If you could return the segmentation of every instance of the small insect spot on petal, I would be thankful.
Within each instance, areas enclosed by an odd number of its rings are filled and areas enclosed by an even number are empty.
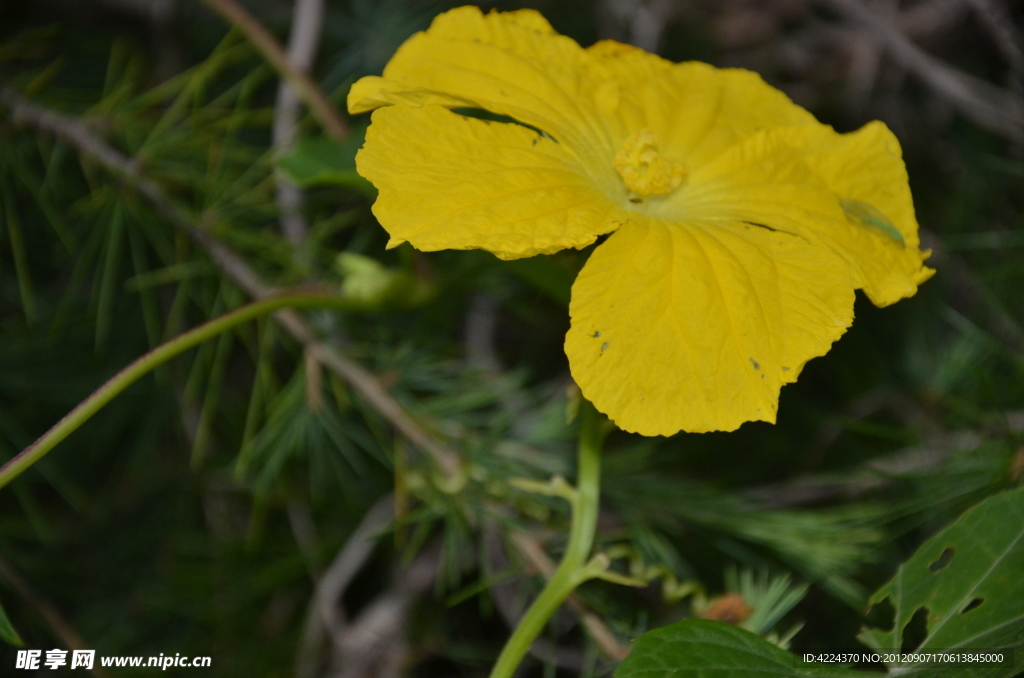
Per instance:
[[[601,336],[601,334],[599,331],[595,331],[592,336],[593,338],[597,338]]]
[[[785,371],[789,371],[791,368],[784,366],[780,368],[782,369],[780,370]]]
[[[604,342],[601,347],[601,353],[602,353],[610,346],[610,342]]]
[[[749,359],[753,366],[755,370],[759,370],[760,366],[758,362],[751,357],[747,358]]]

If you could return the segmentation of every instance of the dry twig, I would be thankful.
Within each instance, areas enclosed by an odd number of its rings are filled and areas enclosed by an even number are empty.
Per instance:
[[[626,41],[649,52],[656,52],[661,42],[663,34],[668,25],[680,12],[680,4],[675,0],[604,0],[602,8],[612,23],[617,24],[615,33],[623,32]]]
[[[629,654],[631,647],[621,642],[598,615],[575,594],[571,594],[564,603],[580,621],[605,658],[613,662],[619,662]],[[529,568],[549,580],[557,567],[533,535],[520,530],[509,533],[509,541]],[[498,520],[491,516],[485,523],[484,540],[486,555],[485,564],[485,576],[492,577],[509,566],[505,550],[503,535]],[[530,649],[530,654],[541,660],[564,667],[579,670],[585,662],[582,653],[572,648],[557,647],[545,638],[538,638]],[[490,587],[491,595],[500,614],[510,626],[515,626],[523,612],[514,582],[495,583]],[[491,506],[496,513],[506,512],[501,506]]]
[[[523,591],[522,582],[512,581],[496,581],[489,586],[490,595],[498,612],[509,628],[515,628],[525,610],[527,601],[522,595]],[[506,550],[506,540],[498,521],[493,516],[486,519],[484,527],[484,541],[485,553],[484,568],[485,576],[491,579],[497,578],[498,573],[507,571],[510,565]],[[528,651],[530,655],[545,663],[579,672],[584,668],[586,661],[585,655],[579,648],[569,647],[560,647],[547,638],[540,637],[535,640]],[[563,615],[557,613],[551,622],[555,627],[563,627]],[[502,508],[495,507],[497,513],[504,512]],[[529,558],[524,553],[523,560],[528,562]]]
[[[897,8],[895,3],[890,3],[894,12],[894,18],[898,20],[899,29],[913,40],[920,40],[935,39],[940,35],[956,29],[963,21],[970,9],[964,0],[925,0],[904,9]]]
[[[169,199],[155,182],[141,173],[138,164],[95,135],[78,119],[51,111],[30,103],[9,87],[0,87],[0,103],[9,107],[13,120],[53,134],[99,162],[103,166],[149,199],[159,214],[184,231],[203,248],[228,277],[253,298],[260,299],[277,294],[278,290],[264,282],[243,259],[205,229],[182,208]],[[275,317],[314,358],[332,369],[355,389],[363,399],[415,445],[428,454],[448,478],[458,474],[459,462],[457,455],[422,429],[381,385],[374,375],[318,338],[296,311],[279,311]]]
[[[334,638],[336,671],[331,674],[335,678],[397,678],[405,673],[410,654],[406,635],[409,613],[414,601],[430,587],[436,576],[440,555],[439,548],[427,548],[407,567],[397,571],[395,584],[367,604],[358,617]]]
[[[1024,77],[1024,44],[1019,33],[1015,29],[1007,8],[1001,3],[990,0],[967,0],[993,38],[997,46],[1009,65],[1018,85]]]
[[[307,103],[313,113],[320,121],[328,135],[335,139],[342,139],[347,136],[348,128],[336,109],[319,88],[305,73],[294,67],[277,41],[253,16],[234,0],[201,0],[232,24],[243,32],[260,52],[271,66],[294,87],[299,96]]]
[[[896,60],[927,83],[934,90],[953,104],[960,112],[980,126],[1017,142],[1024,142],[1024,99],[1014,94],[952,67],[921,49],[907,38],[893,23],[880,17],[858,0],[823,0],[844,15],[861,24],[883,43]]]
[[[298,72],[309,74],[319,44],[324,8],[324,0],[295,0],[292,25],[286,55],[287,60]],[[299,246],[305,239],[308,232],[308,225],[302,214],[303,196],[302,190],[278,169],[275,173],[276,198],[280,214],[282,233],[294,246]],[[278,88],[272,137],[272,144],[278,157],[286,153],[294,146],[297,135],[299,111],[299,99],[297,90],[286,79],[282,79]]]
[[[323,638],[325,629],[330,638],[337,638],[346,624],[345,614],[340,605],[341,596],[371,554],[377,543],[374,537],[392,521],[394,514],[394,497],[389,494],[377,502],[367,513],[319,579],[307,613],[300,650],[296,660],[296,678],[310,678],[316,674],[316,655]]]
[[[566,600],[566,605],[576,613],[589,634],[607,658],[615,662],[622,661],[631,652],[631,647],[620,642],[600,617],[594,612],[575,594],[571,594]],[[535,538],[524,532],[512,532],[511,540],[521,554],[527,559],[528,563],[548,580],[553,576],[556,566]]]

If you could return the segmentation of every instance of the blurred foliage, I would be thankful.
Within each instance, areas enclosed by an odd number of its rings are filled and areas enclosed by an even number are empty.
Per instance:
[[[194,1],[15,2],[0,3],[0,84],[84,122],[274,285],[323,284],[363,295],[365,312],[306,314],[318,332],[374,373],[417,422],[462,455],[465,473],[451,482],[336,375],[307,372],[300,347],[271,319],[230,332],[165,366],[124,394],[0,495],[0,603],[28,648],[64,647],[51,610],[101,655],[210,654],[217,676],[328,675],[331,654],[315,602],[316,584],[373,505],[394,505],[395,520],[372,531],[381,537],[342,595],[350,632],[389,595],[406,606],[378,664],[344,675],[482,675],[494,659],[513,618],[540,586],[534,570],[514,547],[515,535],[528,534],[557,558],[569,515],[562,502],[512,489],[509,478],[572,475],[575,425],[566,421],[570,380],[562,347],[569,287],[588,250],[505,263],[483,252],[417,253],[405,246],[385,251],[387,236],[371,215],[373,192],[351,172],[358,134],[340,144],[325,143],[313,119],[303,119],[295,152],[280,160],[270,146],[277,78],[245,40]],[[868,592],[880,586],[924,540],[979,500],[1018,484],[1024,472],[1024,263],[1024,164],[1020,148],[978,129],[881,54],[865,77],[862,51],[874,43],[819,6],[801,2],[693,2],[666,16],[655,45],[663,55],[753,68],[840,130],[880,117],[896,130],[904,147],[922,230],[938,273],[914,299],[881,310],[859,297],[853,329],[782,392],[778,425],[746,424],[737,432],[644,439],[615,431],[607,442],[599,546],[622,556],[623,567],[658,580],[641,591],[589,582],[579,596],[622,639],[700,613],[697,597],[736,593],[758,610],[757,631],[784,640],[795,624],[808,622],[789,642],[793,650],[854,646]],[[14,456],[125,363],[176,334],[245,301],[245,295],[133,185],[51,135],[13,122],[0,107],[0,456]],[[314,75],[339,106],[354,78],[379,71],[400,42],[450,3],[410,0],[331,0]],[[1013,78],[981,22],[966,10],[915,39],[998,86]],[[602,36],[644,42],[629,2],[553,1],[497,5],[539,7],[559,30],[587,45]],[[610,666],[571,614],[556,619],[547,640],[561,650],[529,665],[531,674],[604,673]],[[297,246],[281,235],[274,185],[277,165],[302,183],[309,236]],[[287,35],[291,3],[263,0],[248,5],[279,38]],[[917,17],[928,2],[906,3],[903,15]],[[1020,26],[1021,3],[1008,3],[1009,16]],[[13,667],[14,649],[3,647],[0,664]]]
[[[758,637],[769,625],[757,626],[770,620],[760,612],[771,609],[778,618],[803,592],[788,589],[787,579],[760,583],[748,574],[730,588],[741,593],[743,607],[731,606],[749,617],[744,620],[701,614],[702,619],[688,619],[643,633],[632,652],[615,670],[615,677],[698,678],[709,670],[724,678],[766,678],[774,676],[837,678],[863,678],[874,674],[848,670],[849,665],[870,669],[885,664],[892,675],[928,677],[1010,678],[1020,675],[1015,660],[1024,637],[1024,617],[1020,613],[1019,594],[1013,591],[1024,560],[1024,488],[994,496],[967,511],[960,519],[924,543],[898,570],[894,578],[871,596],[864,630],[859,638],[872,653],[851,647],[793,656],[779,650],[787,647],[774,636]],[[962,659],[935,659],[936,655],[951,655]],[[748,602],[757,610],[752,613],[744,604]]]

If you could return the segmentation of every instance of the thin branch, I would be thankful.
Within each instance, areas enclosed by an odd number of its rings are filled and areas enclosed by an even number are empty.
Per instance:
[[[962,24],[963,20],[970,10],[964,0],[923,0],[903,9],[895,6],[899,3],[890,2],[883,6],[891,12],[891,16],[898,22],[899,29],[912,40],[922,40],[935,39],[938,35],[952,31]]]
[[[1006,6],[992,0],[968,0],[968,2],[990,34],[1009,65],[1018,88],[1024,79],[1024,49],[1020,34],[1016,31]]]
[[[603,8],[611,18],[623,27],[628,42],[649,52],[657,52],[665,30],[669,24],[681,11],[680,3],[676,0],[605,0]]]
[[[455,452],[442,445],[414,422],[401,405],[383,389],[375,376],[333,348],[320,341],[310,341],[306,346],[322,363],[331,368],[353,386],[366,401],[414,444],[433,458],[449,478],[456,476],[460,465],[459,459]],[[302,322],[298,315],[293,313],[296,319]]]
[[[500,573],[505,573],[511,567],[507,551],[515,545],[508,542],[505,531],[500,525],[501,521],[496,516],[510,514],[508,507],[500,505],[491,505],[494,514],[486,517],[483,528],[484,559],[483,564],[485,577],[491,581],[487,588],[499,614],[509,628],[515,628],[523,613],[527,602],[522,596],[522,582],[506,581]],[[547,638],[537,638],[529,649],[531,655],[542,662],[581,673],[586,664],[586,655],[580,648],[559,646]],[[552,623],[555,628],[562,626],[560,615],[556,615]],[[526,555],[521,555],[522,562],[526,564],[530,560]]]
[[[279,292],[261,279],[241,257],[203,228],[183,209],[170,200],[156,183],[141,173],[138,164],[93,134],[80,120],[51,111],[30,103],[9,87],[0,87],[0,103],[10,108],[12,120],[52,133],[98,161],[102,165],[148,198],[160,214],[202,246],[228,277],[254,299],[263,299],[275,295]],[[285,310],[275,314],[275,318],[317,359],[332,369],[355,389],[357,393],[415,445],[428,454],[448,478],[456,477],[460,464],[457,454],[436,440],[419,426],[381,385],[374,375],[318,338],[297,312]]]
[[[442,554],[438,544],[418,554],[411,564],[396,571],[393,585],[378,595],[364,607],[357,617],[334,638],[336,670],[328,674],[333,678],[396,678],[407,674],[410,655],[407,636],[411,608],[417,597],[429,589],[436,576]]]
[[[322,620],[329,632],[336,635],[345,623],[344,611],[340,607],[340,600],[342,595],[377,545],[377,536],[392,522],[394,515],[394,496],[389,493],[375,504],[366,514],[361,522],[331,563],[317,585],[315,596],[315,602]]]
[[[309,257],[304,245],[310,228],[303,214],[304,192],[282,170],[274,168],[275,194],[281,230],[285,239],[291,243],[293,260],[302,269],[308,269]],[[324,10],[324,0],[295,0],[291,27],[285,60],[297,71],[305,75],[310,72],[319,44]],[[298,90],[283,77],[278,88],[272,132],[272,144],[275,157],[281,157],[294,147],[297,136],[300,106]],[[321,405],[322,366],[308,350],[303,357],[307,378],[307,402],[311,411],[318,411]]]
[[[292,23],[285,57],[288,63],[295,71],[307,76],[312,67],[319,44],[324,11],[324,0],[295,0]],[[273,144],[280,152],[288,149],[296,142],[298,103],[298,90],[287,78],[283,78],[278,90],[273,131]]]
[[[307,75],[310,71],[320,40],[324,6],[324,0],[295,0],[292,23],[286,55],[287,62],[297,71]],[[278,169],[275,173],[276,199],[279,209],[282,234],[295,246],[301,245],[308,232],[308,225],[302,214],[303,191]],[[299,100],[297,91],[286,79],[282,79],[278,88],[272,137],[275,155],[279,157],[289,151],[296,142],[299,113]]]
[[[566,605],[576,613],[589,634],[607,658],[618,663],[630,654],[631,648],[620,642],[600,617],[594,612],[575,594],[571,594],[566,600]],[[533,537],[521,531],[515,531],[510,537],[520,554],[539,572],[547,579],[551,578],[555,570],[555,564],[548,556],[539,542]]]
[[[302,213],[304,201],[304,196],[301,188],[292,182],[282,170],[275,170],[276,194],[276,201],[278,208],[282,234],[294,246],[299,247],[305,242],[309,229],[308,224]],[[285,147],[279,146],[279,150],[285,151]]]
[[[310,77],[292,65],[277,41],[253,16],[234,0],[201,0],[231,24],[243,32],[260,52],[271,66],[294,87],[299,96],[307,103],[314,115],[318,118],[329,136],[337,140],[345,138],[348,133],[348,128],[336,109],[319,87]]]
[[[950,66],[919,48],[890,22],[877,15],[858,0],[821,0],[844,15],[868,28],[886,47],[896,60],[927,83],[934,90],[952,103],[967,117],[983,128],[1018,142],[1024,142],[1024,99],[1016,95]]]
[[[394,515],[394,498],[392,494],[388,494],[377,502],[365,515],[319,579],[307,612],[299,651],[297,655],[295,671],[297,678],[310,678],[317,673],[317,655],[326,630],[329,637],[333,639],[338,637],[346,623],[346,617],[340,601],[344,592],[372,553],[377,544],[375,537],[391,523]]]

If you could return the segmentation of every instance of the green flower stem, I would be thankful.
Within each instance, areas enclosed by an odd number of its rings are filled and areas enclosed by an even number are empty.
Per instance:
[[[602,418],[589,402],[583,401],[580,412],[581,421],[578,454],[577,487],[571,500],[572,518],[568,544],[562,560],[548,583],[523,617],[502,651],[491,673],[491,678],[512,678],[518,666],[534,641],[543,630],[548,621],[573,590],[586,580],[596,576],[592,568],[587,569],[588,559],[593,544],[598,517],[600,486],[600,458],[603,439],[606,433]]]
[[[346,297],[307,293],[274,296],[245,305],[201,325],[155,348],[137,359],[116,374],[77,406],[37,440],[0,468],[0,488],[4,487],[52,449],[126,388],[153,369],[185,351],[238,325],[258,317],[285,308],[348,307],[352,304]]]

